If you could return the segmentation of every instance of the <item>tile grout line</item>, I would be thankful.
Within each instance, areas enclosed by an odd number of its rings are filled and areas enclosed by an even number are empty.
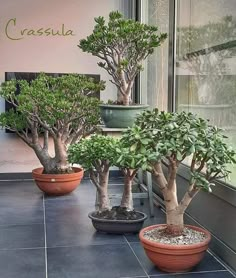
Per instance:
[[[46,274],[45,278],[48,278],[47,260],[47,242],[46,227],[46,218],[45,203],[45,196],[43,193],[43,206],[44,222],[44,237],[45,243],[44,247],[45,253],[45,276]]]
[[[126,242],[130,248],[132,252],[138,261],[145,274],[147,277],[147,278],[151,278],[150,277],[146,271],[144,267],[137,256],[130,244],[125,236],[126,235],[123,235],[125,239]]]
[[[43,249],[46,247],[29,247],[27,248],[4,248],[0,249],[0,253],[2,251],[9,251],[24,250],[32,250],[39,249]]]
[[[0,228],[5,228],[15,226],[26,226],[39,225],[43,225],[43,224],[42,222],[28,223],[27,222],[22,224],[20,223],[12,224],[14,223],[6,224],[0,224]]]
[[[166,276],[170,276],[183,275],[181,276],[192,274],[205,274],[209,273],[224,272],[229,272],[229,271],[225,269],[226,270],[217,270],[201,271],[195,271],[197,272],[192,271],[184,272],[168,273],[169,272],[158,274],[154,274],[150,275],[150,277],[149,278],[163,277],[164,278]]]
[[[133,277],[129,276],[130,277],[124,276],[126,277],[118,277],[121,278],[147,278],[143,276],[131,276]]]
[[[236,277],[235,273],[228,265],[223,262],[225,261],[223,261],[214,254],[211,250],[207,250],[208,253],[212,255],[210,256],[214,256],[212,257],[217,261],[224,267],[226,271],[230,272],[234,277]]]
[[[122,243],[124,242],[106,242],[108,243],[100,242],[102,243],[97,243],[85,244],[73,245],[75,244],[71,245],[65,245],[51,246],[46,248],[49,249],[62,248],[81,247],[93,246],[97,246],[112,245],[110,244],[115,245],[126,245],[126,242]]]

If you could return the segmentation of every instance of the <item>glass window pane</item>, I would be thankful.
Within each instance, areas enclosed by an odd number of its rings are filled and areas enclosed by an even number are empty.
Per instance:
[[[142,103],[148,103],[152,108],[157,107],[161,110],[167,110],[168,72],[168,38],[162,45],[155,50],[154,54],[150,55],[145,62],[144,66],[144,70],[141,74],[141,99]],[[159,31],[163,33],[168,33],[169,27],[169,0],[150,0],[148,1],[142,1],[142,22],[159,27]]]
[[[225,134],[228,135],[230,143],[236,148],[236,0],[179,0],[177,7],[176,60],[176,110],[181,111],[183,110],[192,112],[200,116],[210,120],[211,124],[216,125],[224,129]],[[231,183],[236,186],[236,167],[232,167]]]

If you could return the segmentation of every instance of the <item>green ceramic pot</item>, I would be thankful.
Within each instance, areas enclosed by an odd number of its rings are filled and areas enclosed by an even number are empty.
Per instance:
[[[100,106],[102,119],[106,127],[113,128],[126,128],[132,126],[138,114],[149,107],[148,105],[143,105],[139,104],[130,106],[115,105],[101,104]]]

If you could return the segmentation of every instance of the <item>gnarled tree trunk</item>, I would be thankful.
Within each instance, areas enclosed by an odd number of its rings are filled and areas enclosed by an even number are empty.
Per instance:
[[[129,176],[125,176],[124,181],[124,188],[121,203],[121,207],[131,211],[132,209],[133,211],[133,206],[132,189],[132,178]]]
[[[71,168],[69,162],[68,164],[67,153],[66,147],[64,142],[63,142],[61,137],[57,137],[55,138],[54,139],[55,159],[56,163],[55,170],[55,172],[60,173],[62,173],[71,172]]]
[[[49,173],[53,172],[53,168],[54,170],[56,166],[56,162],[55,159],[50,156],[47,150],[43,149],[40,144],[36,144],[31,147],[34,149],[35,153],[38,158],[44,169],[44,173]]]
[[[163,195],[165,203],[166,211],[166,223],[167,225],[166,232],[172,235],[180,235],[183,233],[184,225],[184,213],[186,209],[194,197],[199,191],[200,189],[196,187],[194,183],[192,184],[190,183],[187,191],[180,202],[178,202],[177,195],[176,177],[177,171],[177,167],[176,163],[172,161],[172,164],[169,165],[169,172],[168,179],[166,179],[162,169],[161,162],[156,162],[158,163],[153,164],[153,173],[157,180],[158,185]]]
[[[109,171],[106,171],[101,174],[99,174],[99,186],[97,190],[98,190],[98,206],[99,211],[103,211],[110,210],[110,201],[108,195],[108,185],[109,175]]]

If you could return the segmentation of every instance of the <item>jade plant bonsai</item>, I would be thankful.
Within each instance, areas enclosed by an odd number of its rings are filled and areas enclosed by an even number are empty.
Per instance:
[[[112,78],[111,82],[118,88],[118,98],[116,104],[121,104],[127,106],[131,104],[131,91],[134,84],[135,77],[143,68],[142,63],[149,55],[153,53],[155,48],[161,45],[166,38],[168,34],[162,33],[157,34],[158,28],[157,26],[150,26],[134,20],[123,18],[122,14],[117,11],[114,11],[109,14],[109,20],[106,25],[104,17],[95,18],[96,25],[95,26],[92,34],[85,39],[81,39],[79,46],[84,52],[87,52],[103,60],[97,64],[102,68],[105,69]]]
[[[225,143],[222,130],[214,126],[209,125],[208,121],[186,112],[177,113],[159,112],[156,108],[152,111],[145,111],[138,117],[134,126],[126,131],[125,135],[132,149],[138,152],[147,152],[147,159],[142,166],[152,172],[156,179],[164,198],[164,202],[166,209],[166,233],[174,236],[183,234],[184,224],[183,216],[186,209],[192,200],[200,190],[211,192],[211,188],[214,184],[214,180],[228,177],[230,172],[226,169],[229,163],[236,163],[235,155],[235,151]],[[182,199],[178,201],[177,194],[177,186],[176,179],[179,165],[188,158],[190,176],[188,188]]]
[[[71,145],[68,150],[68,158],[71,164],[80,164],[84,169],[88,171],[92,182],[95,186],[97,190],[98,202],[98,213],[101,213],[105,211],[109,211],[111,209],[108,194],[109,168],[113,165],[117,157],[116,150],[117,140],[110,136],[98,135],[94,135],[89,138],[82,139],[80,143]]]
[[[141,168],[146,159],[146,152],[138,152],[128,144],[127,139],[125,135],[118,139],[110,136],[96,135],[84,139],[78,144],[74,144],[69,147],[68,152],[69,161],[73,164],[80,164],[89,172],[91,180],[97,189],[98,197],[98,206],[96,216],[104,217],[107,219],[136,219],[136,213],[133,208],[132,189],[132,182],[139,168]],[[109,171],[110,166],[116,166],[120,168],[124,176],[124,184],[122,197],[120,206],[115,206],[111,208],[108,193]],[[142,219],[143,215],[141,215]]]
[[[104,81],[97,82],[93,79],[85,76],[72,74],[55,77],[40,73],[36,79],[30,82],[23,80],[13,80],[2,83],[1,87],[0,96],[13,105],[14,109],[0,114],[0,126],[4,127],[16,133],[29,147],[33,149],[44,169],[44,173],[53,173],[57,174],[71,172],[71,168],[67,158],[67,146],[78,141],[82,138],[87,136],[95,132],[100,121],[99,110],[99,105],[100,101],[94,97],[89,97],[90,94],[104,89]],[[55,156],[51,156],[49,152],[49,137],[53,140]],[[18,95],[18,87],[21,91]]]
[[[121,170],[124,177],[124,187],[120,207],[128,211],[133,211],[133,205],[132,188],[134,183],[134,179],[139,169],[146,170],[149,168],[148,164],[146,163],[149,156],[149,151],[144,148],[136,148],[136,144],[130,144],[129,131],[128,133],[124,132],[119,142],[119,147],[116,148],[117,155],[116,166]],[[135,127],[133,130],[135,133]]]

